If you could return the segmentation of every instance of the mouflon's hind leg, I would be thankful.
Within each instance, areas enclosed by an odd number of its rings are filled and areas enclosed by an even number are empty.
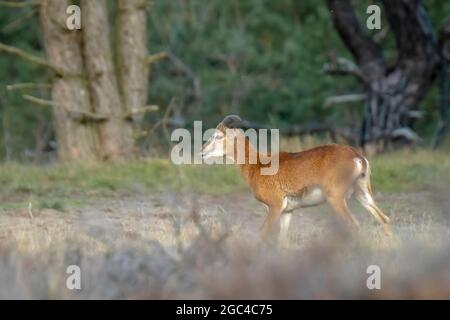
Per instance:
[[[361,176],[356,180],[354,184],[355,188],[355,195],[356,199],[360,202],[363,207],[372,214],[379,223],[383,225],[384,230],[386,234],[392,236],[393,234],[390,223],[391,222],[389,217],[383,213],[381,209],[377,206],[373,198],[373,195],[371,187],[371,167],[369,161],[365,158],[366,165],[366,169],[365,174]]]
[[[335,193],[327,196],[327,201],[329,204],[337,214],[343,218],[349,225],[355,228],[359,228],[359,223],[348,208],[345,195],[345,192],[338,192],[340,193]]]
[[[288,212],[290,213],[284,213],[281,215],[280,222],[280,229],[278,241],[280,245],[285,246],[287,247],[289,243],[288,232],[292,216],[292,213]]]
[[[390,223],[390,218],[383,213],[376,204],[370,191],[366,188],[360,188],[355,193],[355,197],[368,212],[372,214],[372,215],[383,227],[385,233],[392,236],[392,229]]]

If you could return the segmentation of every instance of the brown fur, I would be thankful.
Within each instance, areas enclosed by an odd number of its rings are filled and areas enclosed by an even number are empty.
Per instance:
[[[273,175],[261,175],[261,169],[264,165],[259,161],[255,164],[249,164],[249,156],[252,152],[258,155],[257,151],[239,129],[233,129],[235,139],[245,139],[245,163],[239,165],[241,173],[247,182],[254,196],[268,207],[268,214],[261,229],[265,236],[271,233],[283,212],[283,202],[286,197],[302,197],[314,188],[319,187],[322,191],[326,200],[334,210],[338,214],[351,225],[355,227],[360,225],[347,207],[346,199],[348,190],[354,190],[354,194],[361,203],[365,203],[366,209],[372,213],[378,221],[384,225],[386,232],[390,233],[389,220],[376,205],[373,201],[370,184],[370,168],[366,159],[353,148],[345,145],[330,144],[295,153],[279,152],[279,171]],[[360,159],[362,167],[360,172],[355,176],[356,168],[354,159]],[[226,156],[236,159],[237,144],[235,140],[234,147],[234,154]],[[220,123],[217,129],[225,133],[227,127]]]

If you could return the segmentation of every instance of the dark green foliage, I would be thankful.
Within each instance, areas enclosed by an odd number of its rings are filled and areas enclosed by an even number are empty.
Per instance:
[[[44,107],[36,106],[22,98],[23,92],[46,98],[50,95],[48,90],[29,90],[25,92],[18,91],[8,92],[5,85],[26,82],[36,82],[49,83],[49,76],[47,71],[37,66],[0,52],[0,159],[5,159],[7,155],[11,159],[23,159],[24,151],[28,149],[33,150],[35,146],[36,136],[51,116],[50,110]],[[0,42],[17,47],[38,56],[43,56],[38,17],[36,10],[33,16],[18,23],[22,17],[30,15],[35,8],[11,9],[1,7],[0,12]]]
[[[236,113],[247,119],[280,127],[310,123],[325,122],[343,126],[359,127],[363,103],[324,109],[323,104],[325,97],[342,94],[363,92],[361,85],[356,79],[323,75],[320,71],[324,63],[332,57],[352,57],[335,32],[325,3],[317,0],[188,0],[153,0],[148,8],[150,18],[148,24],[150,53],[169,51],[180,61],[177,65],[172,58],[153,63],[150,81],[149,103],[161,105],[161,112],[147,117],[147,127],[160,118],[172,98],[176,98],[175,110],[185,118],[187,126],[191,126],[193,120],[204,120],[207,126],[214,126],[225,114]],[[26,149],[34,149],[37,135],[50,117],[50,110],[33,105],[22,98],[19,91],[5,93],[5,85],[20,82],[49,82],[49,71],[5,54],[0,54],[0,159],[5,159],[7,144],[11,159],[21,159]],[[4,28],[32,8],[12,9],[0,8],[0,41],[23,49],[37,55],[43,55],[39,32],[39,22],[36,16],[12,29]],[[421,107],[427,114],[418,124],[421,134],[429,135],[434,131],[438,92],[433,88]],[[450,12],[450,1],[426,0],[425,4],[434,26],[438,27]],[[383,42],[383,52],[387,61],[395,63],[396,54],[393,36],[389,34]],[[378,1],[353,1],[356,13],[363,24],[367,6]],[[48,90],[30,92],[37,96],[48,98]],[[109,0],[113,22],[113,1]]]
[[[200,80],[202,88],[200,100],[196,97],[191,79],[168,60],[155,65],[152,73],[150,98],[163,104],[167,103],[167,95],[180,97],[183,110],[190,118],[205,119],[209,125],[213,125],[227,113],[238,113],[247,118],[265,123],[272,122],[278,125],[307,122],[316,119],[323,119],[326,112],[322,109],[323,98],[337,89],[334,80],[320,74],[321,67],[327,60],[327,54],[336,50],[344,50],[333,30],[326,7],[322,4],[316,5],[317,1],[302,1],[301,5],[296,1],[188,1],[183,7],[176,1],[168,2],[156,1],[150,10],[152,19],[150,29],[155,30],[150,40],[154,51],[169,50],[184,62]],[[341,82],[341,90],[345,90],[345,84]]]

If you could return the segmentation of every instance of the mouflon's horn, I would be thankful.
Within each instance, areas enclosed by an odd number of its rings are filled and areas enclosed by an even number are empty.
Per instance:
[[[227,128],[240,128],[240,127],[242,124],[242,120],[239,116],[235,115],[229,115],[225,117],[220,124]]]

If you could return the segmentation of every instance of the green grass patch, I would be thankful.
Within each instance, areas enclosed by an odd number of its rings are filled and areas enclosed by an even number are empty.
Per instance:
[[[371,159],[372,167],[372,186],[378,191],[388,192],[403,191],[416,191],[440,188],[447,188],[450,184],[450,156],[448,152],[442,151],[418,150],[402,150],[396,152],[378,156]]]
[[[211,193],[215,194],[244,189],[245,185],[234,166],[222,166],[190,165],[178,166],[171,164],[169,160],[158,160],[145,160],[122,163],[94,164],[61,164],[42,166],[11,164],[4,164],[0,166],[0,198],[11,203],[17,198],[23,200],[32,196],[39,199],[43,199],[47,202],[51,199],[81,196],[113,196],[119,194],[127,194],[168,190],[191,190],[197,192]]]
[[[32,198],[42,207],[64,210],[68,201],[75,201],[80,198],[100,196],[109,196],[162,191],[167,190],[187,190],[197,192],[217,194],[243,190],[247,188],[237,169],[233,166],[217,165],[213,166],[201,165],[191,165],[177,166],[172,164],[169,160],[151,159],[129,162],[101,164],[61,164],[41,166],[14,164],[14,163],[0,165],[0,207],[6,207],[26,201]],[[375,157],[371,159],[373,188],[377,191],[387,192],[414,191],[449,185],[450,179],[450,157],[445,151],[433,152],[428,150],[410,151],[406,150]]]

